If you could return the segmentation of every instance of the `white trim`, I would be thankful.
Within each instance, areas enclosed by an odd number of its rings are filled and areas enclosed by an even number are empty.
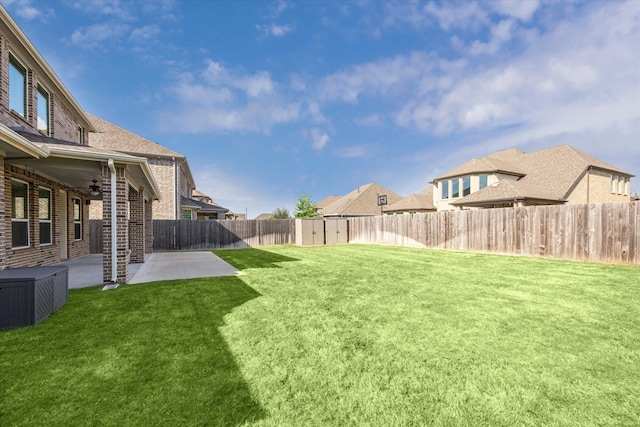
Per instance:
[[[11,178],[10,181],[13,182],[17,182],[26,185],[25,210],[26,208],[26,218],[14,218],[14,195],[12,189],[11,196],[11,201],[10,205],[11,213],[11,224],[15,223],[27,223],[27,246],[13,246],[13,231],[12,234],[12,244],[11,249],[13,250],[30,248],[31,244],[30,239],[29,209],[29,183],[25,181],[19,179]]]
[[[39,229],[38,242],[39,246],[48,246],[53,244],[53,192],[51,188],[38,186],[38,219]],[[49,208],[49,219],[47,220],[40,219],[39,215],[40,209],[40,190],[49,191]],[[49,230],[49,243],[41,243],[41,237],[42,231],[40,227],[40,223],[48,223],[50,227]]]

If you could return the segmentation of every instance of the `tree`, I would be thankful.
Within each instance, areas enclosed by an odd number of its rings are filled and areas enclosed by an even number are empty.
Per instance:
[[[316,203],[311,201],[310,195],[308,193],[304,193],[297,197],[294,217],[299,218],[311,218],[317,216],[317,210]]]
[[[272,213],[272,215],[270,219],[288,219],[290,218],[289,211],[285,208],[276,208]]]

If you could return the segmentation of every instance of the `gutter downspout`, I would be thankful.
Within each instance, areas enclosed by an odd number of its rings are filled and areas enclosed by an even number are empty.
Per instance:
[[[117,210],[116,205],[117,201],[116,182],[116,170],[113,158],[108,158],[108,166],[111,172],[111,251],[112,263],[111,282],[116,284],[117,280]]]

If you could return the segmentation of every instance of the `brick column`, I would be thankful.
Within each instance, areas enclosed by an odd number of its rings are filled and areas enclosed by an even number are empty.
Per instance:
[[[153,253],[153,200],[144,200],[145,208],[145,253]]]
[[[130,263],[144,263],[145,247],[145,229],[146,231],[145,222],[146,218],[145,211],[144,191],[141,189],[137,191],[130,187],[129,192],[130,215],[129,224],[129,245],[131,252]]]
[[[128,194],[129,187],[126,178],[125,169],[121,167],[116,167],[116,193],[117,197],[115,209],[111,205],[111,173],[108,166],[103,166],[102,171],[103,205],[103,279],[104,283],[111,282],[112,276],[111,272],[112,266],[111,248],[112,244],[111,233],[111,218],[115,210],[116,218],[116,230],[117,266],[117,283],[125,283],[128,279],[128,255],[129,245],[128,239],[129,235],[128,230],[127,208]]]
[[[10,243],[7,243],[8,234],[7,232],[7,228],[10,223],[10,219],[11,211],[7,212],[5,208],[6,204],[5,201],[7,184],[4,179],[5,175],[4,157],[0,155],[0,229],[0,270],[4,270],[6,267],[6,249],[8,245],[10,248]],[[0,37],[0,43],[3,41]]]

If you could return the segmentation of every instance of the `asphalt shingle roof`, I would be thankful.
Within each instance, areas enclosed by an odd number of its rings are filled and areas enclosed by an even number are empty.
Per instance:
[[[379,195],[386,195],[388,204],[396,203],[403,198],[400,195],[375,183],[371,183],[358,187],[351,192],[335,201],[320,211],[320,214],[324,216],[362,216],[381,215],[381,210],[377,204]]]
[[[90,134],[89,141],[90,146],[141,155],[147,157],[152,156],[175,157],[180,159],[184,159],[183,155],[159,144],[149,140],[117,126],[105,120],[91,114],[87,114],[98,132]]]
[[[383,210],[386,212],[403,211],[413,211],[436,210],[436,208],[433,203],[433,193],[434,187],[430,186],[418,194],[412,194],[405,198],[397,202],[385,206]]]
[[[518,181],[506,179],[500,181],[500,185],[485,188],[451,204],[459,205],[512,199],[522,199],[526,198],[556,201],[564,200],[569,196],[575,185],[590,167],[611,172],[628,177],[632,175],[610,164],[585,153],[569,145],[564,145],[527,153],[515,148],[493,153],[479,159],[473,159],[439,177],[434,181],[481,172],[506,172],[519,177]],[[479,170],[485,166],[495,166],[495,169]]]

